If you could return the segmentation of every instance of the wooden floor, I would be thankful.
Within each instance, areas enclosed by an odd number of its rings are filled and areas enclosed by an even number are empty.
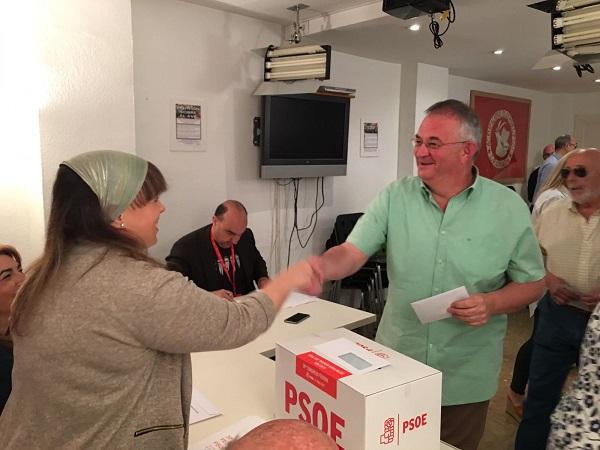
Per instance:
[[[490,402],[485,432],[479,447],[480,450],[514,450],[514,438],[518,425],[517,421],[506,413],[506,394],[510,383],[515,356],[522,343],[526,341],[531,335],[533,322],[529,317],[529,311],[524,308],[521,312],[510,314],[508,318],[508,328],[504,346],[504,355],[497,395]]]

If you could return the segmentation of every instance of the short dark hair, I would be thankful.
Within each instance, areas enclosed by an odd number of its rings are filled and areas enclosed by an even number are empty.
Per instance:
[[[426,110],[426,114],[445,114],[455,117],[461,123],[461,135],[467,139],[475,141],[477,148],[476,156],[479,151],[481,143],[481,131],[480,120],[475,111],[463,102],[453,99],[449,99],[435,103]]]
[[[564,148],[569,144],[572,138],[572,136],[568,134],[558,136],[555,140],[555,150],[560,150],[558,149]]]
[[[233,207],[246,214],[247,216],[247,211],[244,205],[240,202],[236,200],[226,200],[226,201],[218,205],[214,213],[214,215],[220,220],[223,216],[229,209],[229,207]]]

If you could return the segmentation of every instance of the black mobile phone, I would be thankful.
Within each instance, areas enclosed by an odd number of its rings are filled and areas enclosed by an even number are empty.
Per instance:
[[[309,314],[301,313],[297,313],[285,319],[284,320],[285,323],[296,324],[297,324],[310,317],[310,315]]]

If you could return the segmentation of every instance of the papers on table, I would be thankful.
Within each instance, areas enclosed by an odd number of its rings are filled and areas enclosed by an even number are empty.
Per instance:
[[[422,324],[426,324],[435,321],[450,317],[451,316],[447,311],[448,307],[455,301],[470,297],[464,285],[460,287],[422,300],[410,303]]]
[[[265,420],[256,416],[249,416],[215,434],[210,436],[198,443],[189,446],[189,450],[217,450],[224,449],[231,441],[244,435],[259,425],[265,422]]]
[[[360,374],[367,373],[386,366],[390,365],[390,362],[368,351],[346,338],[338,338],[315,346],[312,348],[324,356],[331,362],[345,369],[353,374]]]
[[[289,308],[316,301],[318,297],[311,296],[297,292],[292,292],[287,298],[281,308]]]
[[[192,394],[190,412],[190,418],[189,420],[190,424],[198,422],[217,416],[221,415],[221,413],[210,400],[207,399],[203,394],[199,392],[192,388]]]

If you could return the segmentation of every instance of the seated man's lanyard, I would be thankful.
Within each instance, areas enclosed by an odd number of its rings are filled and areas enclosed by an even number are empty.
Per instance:
[[[220,250],[217,244],[214,239],[212,226],[211,225],[210,237],[214,252],[218,260],[219,264],[222,268],[224,272],[231,284],[234,298],[237,294],[236,292],[235,271],[235,266],[236,266],[234,245],[232,244],[230,248],[231,252],[230,259],[230,265],[231,273],[228,269],[221,254]]]

